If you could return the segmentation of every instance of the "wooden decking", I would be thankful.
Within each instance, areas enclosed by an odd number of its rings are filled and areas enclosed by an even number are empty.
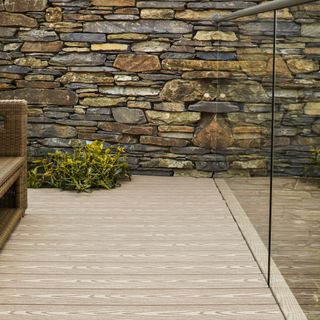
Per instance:
[[[272,255],[274,260],[309,320],[320,320],[320,190],[317,183],[309,179],[300,179],[284,177],[274,177],[273,218],[273,230]],[[268,216],[269,178],[232,178],[225,180],[228,185],[255,227],[261,239],[267,244],[268,240]]]
[[[0,320],[44,320],[49,319],[66,320],[153,320],[158,319],[167,320],[280,320],[284,319],[261,273],[213,181],[209,179],[147,177],[134,177],[132,182],[126,183],[120,188],[110,191],[100,191],[89,194],[78,194],[53,190],[30,190],[29,211],[0,255]]]

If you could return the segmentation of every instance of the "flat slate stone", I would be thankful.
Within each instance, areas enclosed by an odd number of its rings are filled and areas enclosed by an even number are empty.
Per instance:
[[[84,23],[84,32],[103,33],[110,33],[115,34],[132,32],[133,33],[183,33],[181,34],[192,32],[192,26],[184,22],[180,21],[149,20],[141,20],[139,21],[106,21],[90,22]]]
[[[103,65],[106,59],[106,55],[98,53],[72,53],[68,54],[63,54],[57,55],[52,58],[51,57],[50,64],[53,65],[57,65],[78,66],[90,66]]]
[[[60,37],[62,41],[77,42],[87,42],[102,43],[106,42],[106,36],[103,34],[97,33],[99,34],[91,33],[61,33]]]
[[[1,27],[0,28],[0,36],[1,38],[8,37],[8,38],[10,37],[14,37],[15,34],[17,30],[17,28]]]
[[[187,8],[199,10],[200,9],[230,9],[237,10],[247,8],[253,5],[252,4],[251,2],[241,1],[226,1],[218,2],[214,1],[216,2],[191,2],[191,3],[187,5]]]
[[[180,9],[178,10],[184,9],[185,5],[183,0],[183,2],[181,1],[138,1],[137,6],[139,8],[169,8]]]
[[[7,11],[14,12],[19,12],[38,11],[42,11],[46,8],[47,4],[47,0],[29,0],[25,1],[17,0],[5,0],[5,7]]]
[[[132,109],[124,107],[119,107],[117,108],[113,108],[112,112],[113,116],[117,122],[127,124],[137,124],[146,123],[146,119],[143,111],[139,109]]]
[[[74,105],[77,103],[78,99],[77,95],[73,91],[62,89],[43,89],[27,88],[20,89],[9,91],[4,91],[0,92],[0,99],[23,99],[27,100],[29,104],[44,105]]]
[[[15,13],[4,12],[0,12],[0,26],[17,27],[34,28],[38,27],[38,23],[36,19],[27,16],[23,14]]]
[[[224,102],[204,101],[200,101],[199,103],[193,104],[188,107],[188,110],[193,111],[203,112],[210,113],[225,113],[236,112],[240,111],[240,108],[236,105],[232,104],[228,102]]]
[[[24,74],[29,73],[32,69],[28,67],[12,65],[6,65],[4,66],[0,66],[0,72],[11,73]]]
[[[243,34],[258,35],[262,34],[267,35],[272,35],[273,29],[272,21],[262,21],[260,22],[252,22],[245,24],[241,24],[240,26],[240,30]],[[278,22],[278,35],[281,36],[299,36],[301,32],[300,31],[300,27],[297,23],[293,22],[282,21]]]
[[[27,41],[35,42],[40,41],[49,41],[47,42],[59,40],[59,38],[56,32],[54,31],[50,31],[39,29],[40,30],[32,29],[34,30],[27,31],[23,31],[18,33],[18,37],[20,40]]]
[[[196,54],[196,56],[197,58],[205,60],[220,60],[218,61],[224,60],[222,61],[229,60],[236,60],[237,58],[237,54],[234,52],[200,52]]]

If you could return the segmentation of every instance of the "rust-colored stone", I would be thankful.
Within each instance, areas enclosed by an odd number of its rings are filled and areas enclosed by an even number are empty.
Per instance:
[[[213,118],[206,119],[200,127],[196,133],[195,137],[193,140],[194,145],[204,148],[217,150],[222,149],[226,149],[231,146],[234,140],[232,134],[231,130],[225,120],[212,117]]]
[[[34,28],[38,26],[37,20],[33,18],[27,16],[23,14],[15,13],[4,12],[0,12],[0,26],[10,26],[25,27]]]
[[[150,126],[148,127],[140,126],[136,126],[119,123],[113,122],[102,122],[104,123],[100,123],[98,127],[104,131],[117,132],[134,135],[152,135],[154,132],[154,128]]]
[[[166,138],[150,136],[142,136],[140,139],[140,143],[143,144],[148,144],[152,145],[163,146],[182,147],[186,146],[188,144],[188,140],[170,138]]]
[[[55,41],[51,42],[25,42],[22,47],[21,50],[23,52],[36,52],[51,53],[55,53],[60,51],[63,45],[63,42],[61,41]]]
[[[158,57],[153,55],[149,55],[127,54],[121,54],[119,55],[118,55],[114,63],[114,67],[118,68],[122,70],[133,72],[142,72],[159,70],[161,69],[161,65]]]
[[[17,88],[35,88],[48,89],[52,89],[60,87],[58,82],[44,81],[33,81],[19,80],[17,81],[16,82]]]

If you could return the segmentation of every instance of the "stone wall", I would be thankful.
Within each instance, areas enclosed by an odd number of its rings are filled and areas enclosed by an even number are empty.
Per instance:
[[[270,115],[272,32],[272,14],[266,13],[225,23],[218,29],[210,23],[212,16],[255,5],[260,1],[206,1],[184,0],[169,1],[109,0],[0,0],[0,98],[23,98],[29,101],[29,153],[31,157],[41,156],[56,148],[69,148],[74,141],[101,139],[111,144],[120,143],[127,148],[128,158],[133,169],[150,174],[211,176],[213,171],[216,175],[231,174],[248,174],[259,175],[267,173],[270,132]],[[276,149],[276,168],[278,173],[302,174],[305,163],[310,160],[310,149],[320,145],[320,109],[319,64],[320,4],[319,2],[279,12],[279,54],[277,60],[278,75]]]

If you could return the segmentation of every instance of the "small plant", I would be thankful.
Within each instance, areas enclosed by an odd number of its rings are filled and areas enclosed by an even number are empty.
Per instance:
[[[127,162],[124,154],[125,150],[119,146],[116,149],[115,147],[105,148],[102,141],[95,141],[86,145],[77,145],[73,153],[57,151],[53,153],[49,153],[47,158],[33,161],[31,167],[28,172],[28,186],[31,188],[49,187],[60,188],[64,190],[75,190],[79,192],[88,192],[93,189],[100,189],[98,188],[108,189],[115,188],[118,184],[118,180],[122,178],[130,178],[130,175]]]
[[[313,157],[310,163],[306,166],[305,167],[305,172],[307,176],[315,177],[320,176],[320,149],[315,149],[313,150],[312,151]]]

